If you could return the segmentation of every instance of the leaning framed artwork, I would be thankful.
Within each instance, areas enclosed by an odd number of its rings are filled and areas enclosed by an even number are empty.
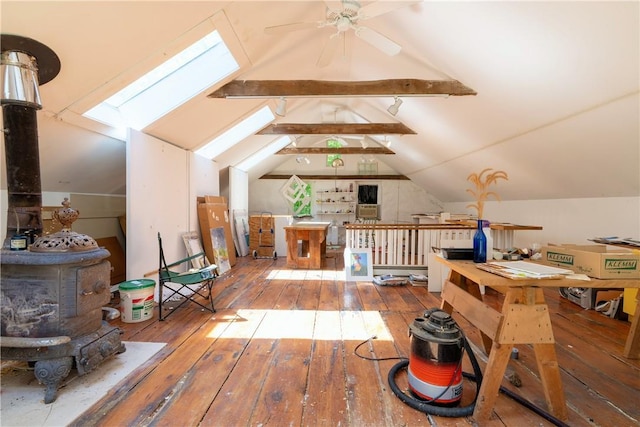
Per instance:
[[[196,231],[192,231],[187,233],[183,233],[182,238],[184,242],[187,252],[188,256],[192,256],[204,252],[201,244],[200,237]],[[200,269],[206,267],[205,263],[209,260],[205,261],[206,257],[203,258],[195,258],[191,261],[193,269],[194,268]]]
[[[346,281],[373,281],[373,269],[371,248],[362,248],[358,249],[352,248],[345,248],[344,254],[345,276]]]

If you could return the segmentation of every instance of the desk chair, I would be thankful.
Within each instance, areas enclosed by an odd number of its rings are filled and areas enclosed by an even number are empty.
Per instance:
[[[178,308],[188,301],[190,301],[215,314],[211,290],[214,281],[217,276],[217,266],[212,264],[199,269],[190,269],[185,272],[177,272],[170,269],[186,263],[188,267],[191,261],[202,257],[202,266],[207,264],[204,251],[199,253],[169,264],[166,263],[162,245],[162,241],[160,233],[158,233],[159,253],[159,268],[158,272],[159,282],[159,320],[162,321]],[[177,299],[182,300],[167,314],[163,316],[163,306],[167,301]],[[210,303],[205,305],[195,299],[200,296]],[[169,295],[165,297],[164,292],[166,288]]]

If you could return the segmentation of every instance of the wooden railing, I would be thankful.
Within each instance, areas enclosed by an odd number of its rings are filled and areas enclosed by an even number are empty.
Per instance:
[[[471,247],[475,227],[467,225],[447,224],[394,224],[365,223],[361,224],[346,224],[346,248],[371,248],[374,268],[382,266],[393,267],[428,267],[428,255],[437,251],[441,248],[460,247]]]

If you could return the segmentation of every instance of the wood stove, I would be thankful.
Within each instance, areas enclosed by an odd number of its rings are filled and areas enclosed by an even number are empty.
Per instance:
[[[2,251],[2,262],[0,304],[1,357],[5,360],[21,360],[33,363],[35,377],[45,385],[45,404],[55,401],[59,384],[75,366],[80,376],[90,372],[108,357],[126,351],[120,339],[121,332],[119,328],[111,326],[103,320],[103,307],[110,302],[110,264],[106,259],[109,255],[108,251],[97,247],[93,249],[81,252],[57,253],[42,253],[27,251]]]
[[[41,108],[38,87],[54,78],[60,70],[60,63],[56,54],[46,46],[30,38],[3,34],[0,40],[1,58],[3,134],[5,145],[8,199],[7,214],[7,233],[1,254],[0,323],[0,355],[3,359],[27,361],[34,364],[36,378],[46,386],[44,403],[54,402],[60,382],[67,377],[73,367],[82,375],[91,371],[108,357],[126,351],[120,339],[121,331],[103,321],[103,309],[110,301],[110,274],[109,251],[99,247],[91,237],[71,231],[71,225],[79,213],[71,208],[67,200],[56,214],[63,227],[60,232],[46,236],[40,236],[28,247],[25,235],[37,236],[42,234],[41,206],[42,202],[36,116],[36,110]]]

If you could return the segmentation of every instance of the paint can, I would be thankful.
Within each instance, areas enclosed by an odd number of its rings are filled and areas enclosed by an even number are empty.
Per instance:
[[[122,282],[118,286],[120,294],[120,309],[122,321],[128,323],[135,323],[148,320],[153,317],[155,281],[150,279],[140,279]]]

